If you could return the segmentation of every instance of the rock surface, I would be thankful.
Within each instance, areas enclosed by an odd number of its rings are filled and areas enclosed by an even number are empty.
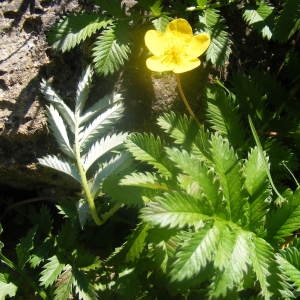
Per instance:
[[[60,15],[70,11],[74,11],[78,6],[77,1],[65,2],[22,0],[0,2],[0,185],[23,189],[36,189],[39,184],[57,182],[57,174],[44,175],[49,172],[37,167],[36,159],[49,152],[52,146],[52,142],[47,132],[46,119],[44,111],[44,104],[39,92],[40,79],[45,76],[49,77],[59,71],[54,67],[49,54],[45,33]],[[65,72],[74,73],[66,68]]]

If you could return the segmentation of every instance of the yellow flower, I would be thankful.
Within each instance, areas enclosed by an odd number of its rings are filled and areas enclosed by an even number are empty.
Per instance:
[[[182,73],[194,69],[200,65],[200,60],[197,58],[206,51],[210,43],[210,36],[206,33],[201,33],[194,36],[190,24],[184,19],[179,18],[172,21],[168,24],[165,32],[161,32],[156,30],[150,30],[145,33],[145,44],[154,56],[152,56],[146,60],[146,64],[149,70],[160,72],[171,71],[175,73]]]

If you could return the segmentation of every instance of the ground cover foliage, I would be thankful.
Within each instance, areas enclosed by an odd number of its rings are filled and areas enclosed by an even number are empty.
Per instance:
[[[17,241],[8,241],[5,234],[8,223],[4,215],[0,233],[0,299],[215,299],[291,299],[299,297],[300,281],[300,246],[298,236],[300,225],[299,155],[300,143],[299,99],[300,89],[300,57],[299,52],[300,2],[292,0],[272,1],[209,0],[185,1],[108,1],[96,0],[90,4],[91,9],[62,17],[49,33],[49,42],[56,51],[70,51],[79,45],[89,50],[89,63],[78,82],[76,96],[73,105],[67,105],[46,80],[41,83],[41,90],[48,104],[47,110],[50,129],[58,145],[58,151],[39,159],[41,167],[49,167],[71,178],[78,190],[77,194],[48,205],[25,204],[26,217],[21,225],[26,229],[26,234]],[[169,21],[176,17],[188,19],[195,32],[209,32],[212,41],[199,67],[209,69],[207,84],[199,92],[203,100],[203,120],[200,124],[191,117],[174,111],[162,114],[157,120],[155,132],[122,132],[118,123],[124,114],[122,95],[111,93],[91,105],[88,97],[95,73],[105,77],[121,69],[130,57],[136,32],[154,28],[163,32]],[[15,210],[16,217],[9,222],[19,227],[20,210]]]

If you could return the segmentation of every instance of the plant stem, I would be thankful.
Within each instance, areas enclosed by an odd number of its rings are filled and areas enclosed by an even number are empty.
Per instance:
[[[94,221],[97,225],[101,225],[103,222],[99,217],[97,213],[95,205],[94,198],[91,193],[88,183],[85,170],[81,162],[80,146],[79,141],[79,131],[78,126],[76,126],[75,131],[75,156],[78,170],[80,175],[81,181],[82,186],[85,197],[88,203],[91,215]]]
[[[177,74],[175,73],[177,84],[178,90],[181,98],[183,102],[191,117],[196,121],[198,125],[201,125],[199,121],[195,115],[189,104],[187,99],[184,93],[181,83],[179,74]]]
[[[262,160],[267,176],[274,191],[280,200],[278,202],[276,198],[276,202],[280,205],[286,201],[286,200],[279,192],[276,187],[274,183],[270,172],[268,163],[265,157],[262,146],[260,142],[259,138],[253,123],[250,115],[248,115],[248,119],[252,134],[256,143],[256,145],[260,155],[261,155]]]

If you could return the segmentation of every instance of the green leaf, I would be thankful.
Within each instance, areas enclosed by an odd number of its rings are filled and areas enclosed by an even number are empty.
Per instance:
[[[46,156],[38,159],[39,164],[54,169],[58,171],[66,174],[70,176],[74,179],[79,183],[81,183],[81,181],[77,168],[67,160],[61,159],[53,155],[48,155]]]
[[[171,167],[170,163],[167,159],[163,147],[163,143],[159,137],[155,138],[152,134],[148,134],[132,134],[128,139],[125,145],[127,149],[131,152],[135,159],[146,162],[156,168],[161,175],[166,177],[170,177],[171,173],[170,172]]]
[[[0,239],[0,262],[4,264],[10,268],[10,269],[15,270],[16,268],[16,267],[13,262],[6,257],[2,252],[2,248],[4,247],[3,241],[2,243]],[[2,233],[3,229],[1,223],[0,224],[0,234]]]
[[[230,141],[234,148],[238,148],[242,146],[241,141],[245,140],[244,139],[244,132],[242,128],[241,123],[238,112],[238,108],[235,102],[235,96],[231,93],[228,94],[223,88],[217,86],[213,86],[207,89],[206,94],[208,99],[207,108],[207,117],[208,121],[213,129],[222,135],[227,137],[229,141]]]
[[[217,134],[211,136],[211,154],[214,165],[215,171],[218,177],[223,193],[226,203],[227,214],[231,220],[235,222],[239,222],[243,218],[243,214],[244,206],[246,202],[245,196],[243,192],[243,184],[241,176],[241,167],[236,155],[228,141]]]
[[[266,169],[265,171],[264,164],[264,159],[268,161],[268,159],[264,153],[265,158],[262,158],[261,153],[256,146],[255,148],[251,149],[249,153],[248,154],[248,158],[245,163],[244,166],[245,187],[248,192],[251,196],[253,196],[263,188],[265,187],[267,179],[268,179]]]
[[[91,279],[87,277],[85,273],[76,271],[78,272],[73,272],[74,280],[73,284],[75,287],[75,291],[78,296],[78,300],[94,300],[98,299],[97,293],[95,288],[91,281]]]
[[[100,74],[107,75],[112,74],[119,70],[129,58],[130,51],[129,42],[125,39],[126,33],[124,35],[124,26],[122,30],[120,25],[116,26],[112,26],[109,28],[104,30],[101,35],[97,38],[92,51],[93,61],[96,71]]]
[[[287,202],[283,203],[283,205],[272,212],[269,219],[269,227],[268,225],[269,233],[269,237],[273,239],[278,242],[283,242],[285,238],[292,236],[294,232],[300,228],[300,189],[297,189],[294,194],[289,196],[286,194],[287,198]]]
[[[132,186],[143,187],[156,190],[168,190],[167,184],[163,183],[163,178],[154,174],[147,172],[141,173],[143,172],[138,172],[140,173],[131,173],[130,175],[126,175],[120,182],[121,185],[128,185]]]
[[[93,177],[93,181],[91,187],[91,191],[94,196],[98,194],[102,187],[102,183],[103,183],[105,179],[113,174],[115,174],[119,173],[125,169],[129,168],[132,162],[132,160],[128,153],[123,152],[122,154],[117,155],[112,158],[107,162],[103,163],[98,169],[96,173],[95,173]]]
[[[300,250],[293,246],[291,247],[290,247],[280,251],[280,252],[276,257],[280,267],[283,271],[295,285],[297,287],[297,291],[300,291]]]
[[[199,125],[191,118],[189,118],[185,115],[181,116],[172,112],[170,113],[166,113],[158,118],[158,125],[168,134],[173,138],[175,143],[184,146],[186,150],[189,150],[198,155],[200,159],[205,160],[210,157],[209,150],[208,134],[205,131],[203,126],[199,127]]]
[[[97,13],[92,14],[90,13],[83,13],[81,14],[71,14],[61,19],[52,29],[48,37],[48,40],[52,47],[63,52],[69,51],[101,29],[105,28],[112,23],[112,21],[101,15]]]
[[[151,11],[151,13],[155,16],[157,16],[161,14],[162,10],[162,0],[157,0],[149,7]]]
[[[249,244],[250,250],[250,260],[251,260],[253,269],[260,284],[262,296],[266,299],[271,299],[272,297],[275,299],[289,299],[294,297],[289,290],[289,286],[286,282],[276,260],[273,249],[264,239],[257,237],[252,237],[252,242],[253,243]]]
[[[149,189],[146,188],[129,186],[119,185],[120,180],[124,176],[112,175],[104,180],[102,187],[103,192],[107,193],[113,200],[120,203],[124,203],[126,206],[133,207],[140,207],[144,206],[144,202],[147,196],[151,197],[153,193],[152,189],[149,193]],[[126,195],[126,197],[123,196]]]
[[[43,270],[41,273],[41,276],[39,280],[40,281],[40,285],[47,287],[53,284],[61,273],[65,266],[65,264],[61,263],[56,255],[54,255],[48,259],[48,262],[44,265]]]
[[[263,224],[266,216],[271,199],[271,195],[272,191],[269,184],[266,170],[265,170],[263,161],[262,154],[256,146],[255,148],[250,150],[248,154],[248,159],[245,161],[243,170],[245,181],[244,186],[250,196],[249,200],[250,204],[250,225],[252,229],[257,228],[259,224]],[[267,157],[264,158],[268,161]]]
[[[291,0],[286,0],[284,4],[283,10],[278,19],[277,20],[274,30],[274,39],[279,41],[281,42],[285,42],[291,38],[300,28],[300,5],[299,1]]]
[[[93,73],[92,69],[89,65],[84,71],[79,81],[77,88],[75,102],[75,114],[78,119],[83,110],[89,94],[92,80]]]
[[[18,261],[18,265],[20,269],[23,269],[27,261],[29,260],[32,249],[33,251],[34,245],[34,239],[37,232],[37,226],[34,226],[33,228],[29,230],[27,234],[22,238],[21,239],[19,244],[17,245],[16,250]]]
[[[158,18],[154,19],[152,22],[156,30],[163,32],[164,32],[167,26],[172,19],[171,17],[164,15],[163,15]]]
[[[220,270],[216,273],[216,277],[210,291],[210,295],[216,298],[225,297],[228,292],[228,290],[232,290],[239,284],[243,281],[244,277],[248,270],[249,258],[249,247],[248,243],[249,237],[249,233],[244,231],[238,230],[233,230],[227,227],[222,230],[222,233],[216,254],[214,260],[214,267]]]
[[[122,252],[125,252],[125,261],[130,263],[136,261],[140,256],[146,245],[146,240],[150,226],[146,224],[139,224],[128,238],[125,244],[124,244]]]
[[[175,260],[173,264],[170,273],[171,279],[174,281],[182,281],[185,279],[193,278],[196,275],[210,262],[214,259],[215,251],[218,244],[221,233],[220,229],[216,226],[207,226],[195,233],[191,234],[190,238],[185,240],[183,244],[180,246],[178,251],[175,255]]]
[[[232,43],[229,37],[229,33],[227,31],[227,27],[224,23],[224,21],[220,14],[219,10],[209,8],[209,9],[204,10],[202,16],[199,17],[200,25],[203,29],[211,35],[211,43],[206,53],[206,59],[210,61],[216,65],[224,65],[229,59],[231,51],[231,45]]]
[[[63,118],[64,121],[68,124],[69,128],[73,133],[75,128],[75,123],[74,114],[71,110],[57,94],[47,82],[43,80],[41,83],[41,91],[47,100],[57,109],[59,113]]]
[[[217,214],[221,206],[223,199],[218,182],[216,181],[215,176],[204,164],[195,157],[191,155],[186,151],[181,151],[175,148],[167,148],[167,153],[169,157],[175,164],[179,169],[189,176],[192,180],[191,184],[196,183],[200,190],[200,194],[202,197],[205,196],[207,204],[210,208],[210,214]]]
[[[91,145],[91,146],[88,152],[82,158],[84,167],[87,172],[89,169],[96,161],[109,152],[123,144],[127,136],[127,133],[119,133],[117,134],[107,135],[98,141]]]
[[[171,193],[166,193],[162,196],[158,196],[154,199],[155,201],[149,203],[146,207],[141,210],[143,220],[153,225],[157,225],[161,227],[166,227],[175,228],[177,227],[182,228],[186,226],[195,226],[197,227],[202,226],[205,221],[212,219],[213,218],[206,214],[210,212],[210,207],[206,203],[206,199],[197,199],[187,194],[176,192]]]
[[[119,103],[122,99],[121,95],[119,94],[111,94],[105,96],[99,100],[93,105],[85,111],[84,110],[84,114],[81,115],[80,120],[80,125],[84,125],[87,122],[94,118],[98,115],[103,111],[114,105]]]
[[[68,265],[67,265],[65,270],[64,271],[59,277],[56,284],[55,295],[54,300],[68,300],[70,295],[72,291],[72,287],[74,280],[74,278],[72,272],[72,267]]]
[[[28,262],[32,268],[36,268],[44,261],[46,257],[49,257],[49,253],[52,251],[53,247],[53,241],[52,239],[48,237],[49,238],[44,239],[40,245],[36,245],[32,251],[32,252],[28,261]]]
[[[80,138],[81,149],[85,149],[93,143],[97,141],[100,135],[102,136],[115,124],[116,120],[120,119],[124,109],[123,105],[121,103],[117,103],[103,112],[92,121],[83,128],[81,130],[79,138]]]
[[[5,300],[7,296],[9,297],[13,297],[15,296],[18,289],[18,287],[13,283],[8,281],[7,279],[8,275],[4,273],[0,273],[0,300]]]
[[[74,153],[71,146],[70,145],[69,137],[68,136],[66,124],[64,122],[58,111],[55,109],[53,105],[47,106],[48,120],[54,136],[59,146],[64,153],[71,158],[73,158],[74,157]]]
[[[253,8],[249,7],[250,8],[245,9],[243,16],[243,17],[247,23],[261,34],[263,38],[265,38],[269,40],[272,38],[273,32],[274,22],[274,18],[273,13],[274,7],[272,6],[268,3],[264,1],[260,1],[259,5],[257,8]]]

